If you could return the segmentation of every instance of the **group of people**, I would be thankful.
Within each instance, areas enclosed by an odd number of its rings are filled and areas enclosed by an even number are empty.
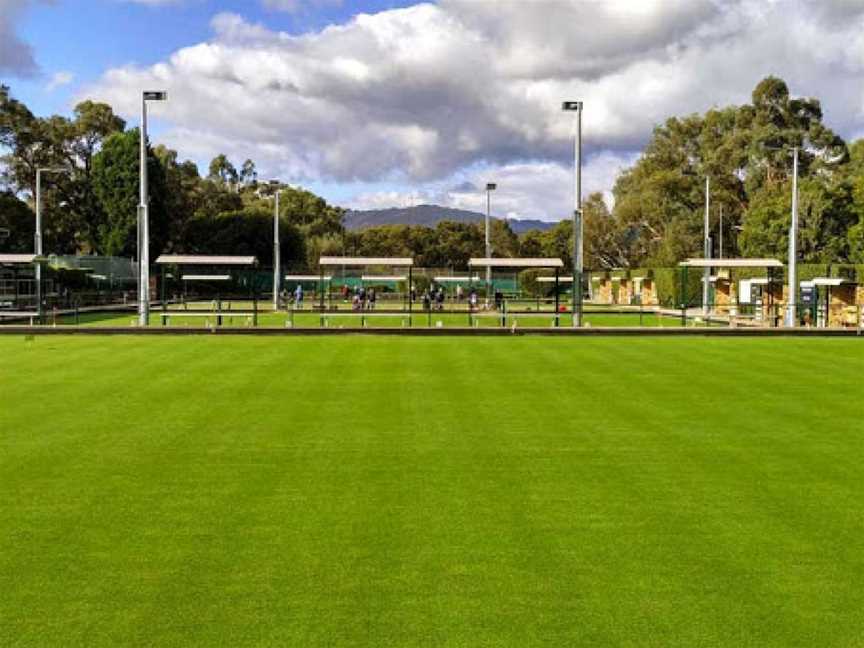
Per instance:
[[[343,301],[351,303],[352,310],[359,311],[374,310],[377,302],[377,294],[373,287],[354,286],[353,291],[347,284],[342,286],[341,291]],[[447,295],[443,286],[437,286],[433,284],[424,291],[421,297],[424,310],[443,311]],[[304,291],[302,285],[298,283],[292,292],[283,291],[283,298],[287,301],[292,298],[294,308],[302,308],[304,299]],[[469,309],[474,310],[478,309],[479,304],[478,291],[473,287],[468,291],[467,300]],[[464,288],[457,284],[453,298],[458,303],[462,303],[466,298]],[[503,307],[503,294],[497,289],[494,294],[495,308],[499,310]],[[413,285],[410,292],[411,301],[416,302],[418,297]]]
[[[423,309],[427,311],[432,310],[442,311],[444,309],[445,293],[443,287],[439,286],[437,290],[432,286],[431,286],[425,290],[422,297],[423,305]]]
[[[371,287],[368,290],[364,287],[355,287],[351,301],[352,311],[374,310],[376,305],[377,296],[375,289]],[[343,289],[343,296],[346,300],[351,291],[346,285]]]
[[[280,292],[282,303],[289,304],[293,304],[293,308],[296,309],[302,308],[304,299],[304,291],[302,285],[298,283],[293,291],[290,291],[286,288]]]
[[[430,310],[443,311],[446,298],[446,292],[442,286],[438,286],[437,288],[433,285],[426,289],[422,296],[423,310]],[[469,309],[474,310],[478,309],[478,294],[476,288],[471,288],[467,298]],[[455,292],[454,298],[457,303],[462,303],[465,299],[465,293],[461,285],[457,285]],[[411,298],[413,302],[416,298],[416,293],[412,289]],[[503,294],[500,299],[503,301]],[[497,293],[496,295],[496,304],[497,302]]]

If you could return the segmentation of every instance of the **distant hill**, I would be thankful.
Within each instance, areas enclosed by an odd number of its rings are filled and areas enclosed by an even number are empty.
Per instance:
[[[375,210],[349,210],[345,216],[345,225],[348,230],[357,230],[382,225],[398,224],[434,227],[439,222],[445,220],[468,223],[482,223],[485,217],[482,213],[435,205],[424,204],[405,208],[391,208]],[[520,234],[531,229],[545,230],[551,228],[555,223],[536,220],[510,219],[509,224],[515,233]]]

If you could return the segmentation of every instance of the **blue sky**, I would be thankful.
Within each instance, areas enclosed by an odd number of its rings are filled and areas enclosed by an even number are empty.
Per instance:
[[[584,100],[584,190],[609,193],[617,175],[636,160],[655,125],[670,117],[748,101],[757,82],[771,73],[786,80],[793,94],[820,97],[828,125],[849,140],[864,136],[864,3],[843,0],[766,2],[762,0],[535,0],[528,1],[440,0],[427,3],[385,0],[0,0],[0,79],[38,114],[69,113],[76,101],[86,98],[107,102],[132,125],[137,124],[141,89],[168,89],[169,102],[152,108],[152,137],[202,166],[220,152],[239,165],[248,157],[256,161],[261,175],[305,186],[340,205],[359,208],[398,206],[427,202],[482,211],[485,182],[498,182],[492,206],[497,215],[555,220],[568,216],[572,202],[572,117],[560,111],[561,100]]]

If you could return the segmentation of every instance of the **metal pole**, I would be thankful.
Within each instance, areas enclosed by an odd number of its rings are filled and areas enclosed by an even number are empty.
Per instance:
[[[583,223],[581,181],[581,159],[582,137],[581,128],[582,102],[578,102],[578,107],[576,111],[576,130],[574,150],[575,181],[574,192],[574,202],[573,225],[574,240],[573,261],[574,266],[573,285],[573,327],[582,327],[582,276],[584,264],[583,253]]]
[[[797,323],[797,242],[798,220],[798,147],[794,147],[793,152],[793,186],[791,214],[791,223],[789,239],[788,264],[788,291],[786,325],[790,327],[795,327]]]
[[[710,227],[710,176],[706,176],[705,181],[705,202],[704,225],[704,259],[710,259],[711,255],[709,229]],[[703,315],[709,315],[709,303],[710,276],[711,268],[706,266],[703,275]]]
[[[42,239],[42,216],[41,193],[41,175],[42,169],[37,169],[36,178],[36,227],[34,239],[34,250],[37,257],[41,257],[43,252]],[[35,271],[36,283],[36,294],[38,318],[41,325],[42,317],[42,281],[41,262],[37,258]]]
[[[280,191],[277,189],[275,196],[274,225],[274,235],[273,260],[274,266],[273,273],[273,309],[275,313],[279,310],[279,299],[281,264],[280,248],[279,213]]]
[[[487,259],[491,257],[490,224],[491,187],[487,184],[486,194],[487,200],[485,224],[485,255]],[[491,288],[491,265],[487,265],[486,272],[486,305],[488,310]]]
[[[149,269],[148,190],[147,157],[146,147],[147,143],[147,127],[146,98],[142,95],[141,111],[140,154],[139,159],[140,169],[139,173],[140,181],[140,198],[138,210],[139,250],[139,302],[138,306],[139,320],[139,326],[144,327],[148,326],[149,320]]]

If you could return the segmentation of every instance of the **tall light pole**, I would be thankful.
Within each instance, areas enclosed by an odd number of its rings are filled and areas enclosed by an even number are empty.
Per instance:
[[[497,189],[497,183],[486,183],[486,207],[485,230],[485,257],[490,258],[492,253],[490,233],[491,203],[491,192]],[[487,265],[486,272],[486,302],[488,307],[491,290],[491,265]]]
[[[704,223],[704,236],[703,247],[705,260],[711,258],[710,225],[710,176],[706,175],[705,182],[705,200]],[[711,269],[706,266],[704,270],[703,279],[703,313],[708,316],[709,313],[710,275]]]
[[[562,105],[563,111],[575,111],[574,173],[574,199],[573,222],[573,290],[572,296],[573,306],[573,327],[582,327],[582,277],[584,264],[583,259],[583,223],[581,181],[581,151],[582,145],[581,122],[583,106],[583,101],[565,101]]]
[[[41,257],[43,253],[42,196],[42,184],[41,177],[43,173],[63,173],[65,169],[57,168],[37,168],[36,175],[36,193],[35,197],[36,221],[34,240],[34,251],[37,257]],[[42,317],[42,265],[41,261],[37,260],[35,271],[36,285],[37,310],[40,322]]]
[[[281,189],[278,181],[271,181],[271,185],[275,185],[275,200],[273,232],[274,237],[273,248],[273,308],[274,312],[279,310],[279,295],[281,284],[281,265],[280,232],[279,222],[280,214],[280,199]]]
[[[147,101],[163,101],[167,99],[167,93],[163,91],[144,91],[142,95],[141,112],[140,151],[140,199],[138,209],[138,221],[139,291],[138,302],[139,326],[146,327],[149,322],[149,204],[147,161]]]
[[[793,182],[791,212],[791,223],[789,237],[788,264],[788,292],[786,322],[787,327],[796,327],[797,323],[797,243],[798,221],[798,161],[799,147],[793,147]]]

